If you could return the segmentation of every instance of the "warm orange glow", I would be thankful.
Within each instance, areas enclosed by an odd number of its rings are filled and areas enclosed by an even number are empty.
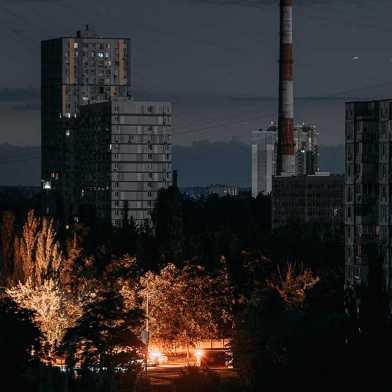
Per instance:
[[[195,350],[194,354],[196,358],[196,366],[201,366],[201,360],[204,354],[203,350],[197,349],[199,350]]]
[[[158,365],[162,364],[166,362],[167,362],[167,357],[166,355],[161,353],[161,352],[157,350],[155,351],[151,351],[148,356],[150,362],[155,364]]]
[[[203,354],[203,350],[196,350],[195,353],[195,355],[197,359],[201,359],[202,358],[204,353]]]

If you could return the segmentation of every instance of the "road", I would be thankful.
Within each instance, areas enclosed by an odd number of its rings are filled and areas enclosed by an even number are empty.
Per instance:
[[[186,367],[186,363],[174,363],[153,367],[148,367],[148,377],[152,385],[156,387],[157,390],[165,390],[169,391],[171,390],[170,386],[172,385],[176,378],[178,378]],[[236,378],[237,376],[235,370],[222,367],[218,368],[211,368],[210,370],[217,373],[221,378],[225,379]]]

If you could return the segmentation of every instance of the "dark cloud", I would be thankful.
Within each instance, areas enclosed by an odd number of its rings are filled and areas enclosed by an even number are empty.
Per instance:
[[[0,101],[7,102],[23,101],[24,102],[28,101],[37,100],[40,98],[40,94],[39,90],[35,89],[24,89],[6,88],[2,88],[4,89],[0,89]]]
[[[40,103],[38,102],[34,103],[29,103],[17,105],[16,105],[12,108],[16,111],[24,112],[29,111],[40,111],[41,107]]]
[[[277,103],[271,100],[230,101],[222,98],[227,96],[272,97],[277,95],[278,66],[278,0],[46,0],[0,0],[0,34],[3,52],[0,82],[0,115],[2,122],[1,142],[39,144],[40,117],[39,112],[40,40],[71,34],[86,23],[94,24],[99,35],[130,36],[133,40],[133,81],[135,98],[167,99],[174,102],[176,143],[186,144],[207,136],[211,141],[228,140],[235,135],[248,142],[253,128],[257,129],[276,117]],[[390,24],[392,5],[391,0],[295,0],[295,92],[297,97],[327,97],[336,96],[383,97],[389,94],[391,85],[382,83],[391,79],[392,55],[388,41],[392,28]],[[327,144],[343,143],[344,137],[344,100],[314,99],[296,103],[296,120],[311,122],[320,127],[321,142]]]
[[[62,0],[5,0],[5,3],[13,3],[11,4],[20,3],[54,3],[54,2],[58,3],[64,1]]]
[[[279,0],[189,0],[196,3],[201,3],[218,5],[227,6],[240,6],[253,7],[257,8],[265,6],[273,6],[279,4]],[[365,3],[374,3],[376,0],[294,0],[294,4],[300,6],[326,5],[343,4],[343,3],[348,4],[362,5]]]

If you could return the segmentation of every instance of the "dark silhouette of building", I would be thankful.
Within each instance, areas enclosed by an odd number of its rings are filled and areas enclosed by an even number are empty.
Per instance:
[[[109,100],[113,97],[131,97],[131,43],[129,39],[119,38],[100,37],[86,25],[86,30],[77,32],[75,36],[52,39],[43,41],[41,45],[41,95],[42,107],[41,111],[42,129],[41,137],[42,149],[42,185],[45,190],[56,195],[50,198],[57,200],[55,212],[48,204],[45,213],[52,215],[56,215],[68,224],[77,214],[77,191],[75,181],[75,151],[78,140],[77,131],[80,109],[84,105]]]
[[[112,98],[110,101],[82,106],[80,113],[80,122],[75,153],[75,185],[77,189],[80,218],[85,221],[105,222],[119,227],[132,218],[135,223],[140,225],[149,220],[157,198],[159,189],[172,186],[171,125],[172,105],[166,102],[144,102],[134,101],[127,98]]]
[[[346,159],[345,210],[346,282],[353,287],[368,283],[369,269],[381,261],[386,287],[390,288],[392,284],[391,260],[392,256],[391,204],[392,186],[391,164],[392,120],[392,100],[380,100],[382,101],[352,102],[346,104]]]
[[[272,224],[273,228],[286,225],[291,221],[297,221],[307,223],[322,223],[334,225],[343,223],[344,195],[344,176],[340,175],[331,175],[328,173],[318,173],[315,175],[287,176],[289,177],[279,176],[273,178],[272,200]]]

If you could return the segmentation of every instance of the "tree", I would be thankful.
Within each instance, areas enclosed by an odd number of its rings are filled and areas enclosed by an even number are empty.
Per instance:
[[[171,262],[178,262],[182,259],[183,251],[183,227],[182,204],[182,196],[178,188],[173,186],[159,191],[158,198],[152,216],[156,237],[160,247],[161,255],[164,261]]]
[[[36,216],[33,210],[29,210],[28,214],[20,236],[15,236],[14,244],[15,264],[16,271],[20,271],[20,276],[18,280],[23,281],[30,279],[34,285],[40,285],[49,274],[56,274],[62,265],[63,257],[59,244],[56,240],[56,234],[54,228],[54,220],[45,217],[41,218]]]
[[[278,273],[272,276],[272,278],[267,281],[268,286],[276,290],[287,305],[294,306],[299,306],[304,303],[306,292],[315,286],[320,281],[319,277],[315,276],[310,269],[305,269],[302,264],[296,273],[296,267],[293,263],[288,263],[285,274],[282,274],[280,269],[278,266]]]
[[[2,267],[0,271],[2,279],[1,278],[2,284],[9,284],[12,278],[13,268],[12,264],[13,252],[13,241],[15,233],[15,215],[10,211],[5,211],[2,215],[1,234],[2,256]]]
[[[33,390],[32,380],[28,378],[28,372],[32,359],[31,353],[38,348],[40,334],[37,328],[31,323],[29,312],[21,311],[13,301],[3,298],[0,302],[0,325],[1,335],[0,333],[1,378],[2,385],[7,386],[16,391],[29,389]]]
[[[225,277],[215,277],[206,273],[203,267],[187,262],[181,269],[173,264],[169,264],[156,273],[148,272],[140,279],[143,289],[141,293],[145,301],[149,302],[149,323],[152,340],[160,344],[172,345],[180,343],[188,347],[193,346],[203,339],[216,338],[223,329],[222,325],[230,319],[230,308],[224,300],[226,292],[222,286],[227,283]]]
[[[82,315],[82,308],[83,300],[75,296],[67,294],[60,286],[56,280],[50,278],[45,280],[39,285],[34,285],[29,278],[25,283],[20,283],[16,286],[5,291],[15,302],[20,308],[28,310],[32,312],[32,319],[41,331],[43,339],[43,345],[48,347],[49,353],[53,353],[57,345],[61,343],[66,331],[75,324],[76,320]]]
[[[283,388],[286,379],[292,379],[300,367],[296,362],[301,363],[302,369],[309,365],[307,356],[305,359],[303,352],[310,353],[304,349],[309,347],[306,331],[312,324],[306,321],[305,302],[309,293],[319,283],[319,279],[308,269],[300,268],[296,270],[293,265],[288,264],[283,275],[278,269],[278,274],[274,274],[263,282],[254,281],[254,285],[249,297],[245,298],[236,309],[235,322],[235,329],[232,344],[233,353],[241,376],[252,392],[265,388]]]
[[[111,290],[106,290],[99,293],[95,301],[85,306],[83,316],[78,320],[73,328],[69,329],[64,339],[62,350],[66,355],[69,368],[73,370],[76,363],[80,364],[84,375],[95,372],[101,375],[105,379],[106,390],[110,391],[114,390],[114,381],[116,373],[125,373],[135,375],[139,368],[138,361],[143,346],[137,337],[136,333],[139,329],[143,318],[141,310],[137,308],[130,309],[125,306],[122,296]]]
[[[61,341],[67,329],[73,326],[76,320],[82,315],[82,305],[89,301],[91,292],[86,286],[79,283],[77,292],[70,290],[72,286],[68,272],[81,252],[76,243],[69,245],[67,253],[65,257],[56,238],[53,219],[35,217],[34,211],[29,211],[20,237],[16,236],[15,241],[15,252],[19,271],[22,271],[21,278],[17,284],[6,290],[7,295],[12,298],[20,308],[31,311],[33,320],[40,330],[44,341],[44,346],[49,349],[49,353],[53,353],[56,347]]]

